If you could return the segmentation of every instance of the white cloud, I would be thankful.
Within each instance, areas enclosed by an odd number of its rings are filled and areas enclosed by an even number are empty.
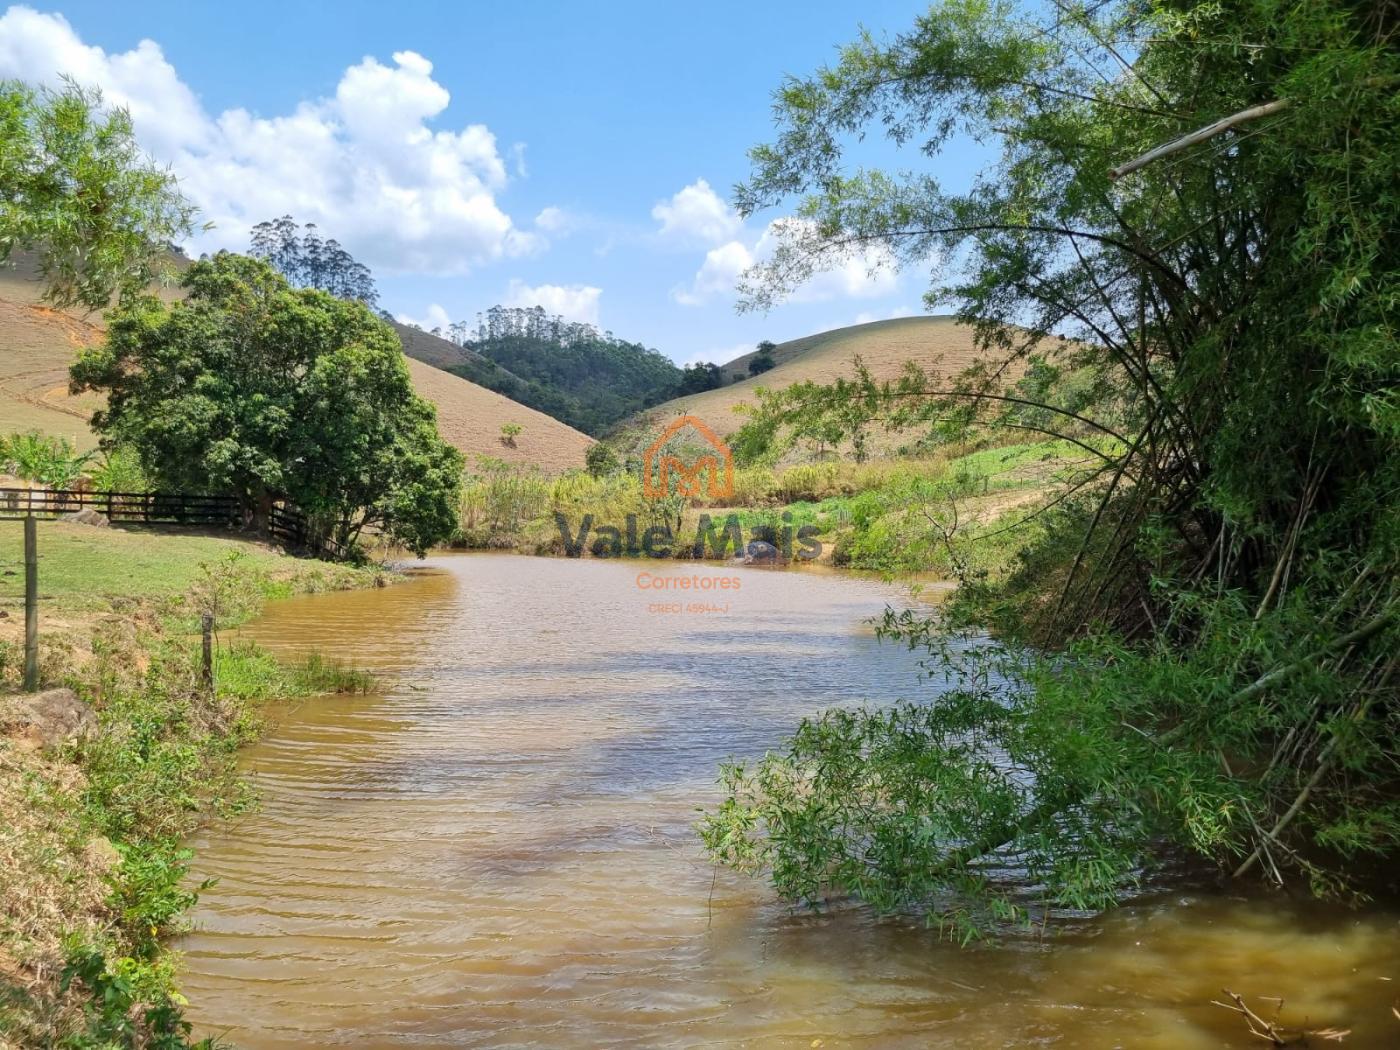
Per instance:
[[[893,254],[883,245],[876,244],[865,248],[856,249],[836,260],[830,268],[814,274],[787,297],[790,302],[820,302],[843,298],[867,299],[878,298],[892,293],[900,287]],[[755,260],[762,261],[771,257],[780,240],[786,237],[802,237],[813,232],[814,228],[809,220],[789,217],[776,219],[769,223],[754,249]]]
[[[658,234],[663,238],[686,244],[716,245],[736,237],[742,228],[742,223],[738,215],[715,193],[706,180],[702,178],[680,190],[669,199],[657,203],[652,210],[652,217],[662,224]]]
[[[441,304],[433,303],[428,306],[425,318],[416,318],[402,313],[395,315],[395,319],[402,324],[415,326],[425,331],[430,331],[436,328],[445,329],[453,322],[446,309]]]
[[[582,285],[570,285],[566,286],[547,284],[532,287],[519,280],[511,280],[503,305],[513,307],[526,307],[541,306],[548,314],[556,314],[570,320],[595,325],[599,325],[599,302],[602,290],[597,287]]]
[[[570,233],[576,228],[577,222],[576,217],[558,206],[546,206],[534,218],[533,223],[536,228],[551,234],[562,235]]]
[[[735,240],[710,250],[692,281],[687,285],[680,285],[672,290],[672,296],[679,304],[694,306],[701,305],[718,295],[732,294],[740,275],[755,263],[754,256],[741,241]]]
[[[785,218],[771,221],[751,247],[739,238],[709,250],[692,281],[672,289],[672,298],[683,305],[698,306],[720,297],[732,297],[741,275],[755,265],[771,258],[784,232],[803,232],[801,228],[808,220]],[[876,245],[838,259],[830,269],[816,273],[788,296],[788,301],[800,303],[820,302],[844,298],[867,299],[880,298],[897,290],[899,282],[892,255],[884,246]]]
[[[237,108],[211,116],[152,40],[120,54],[84,44],[64,17],[17,6],[0,16],[0,76],[56,86],[61,73],[102,89],[110,102],[128,107],[142,146],[173,168],[186,192],[216,228],[193,244],[195,251],[224,247],[246,250],[250,225],[288,213],[302,222],[313,222],[377,271],[458,274],[495,259],[529,253],[543,246],[541,235],[517,227],[495,200],[509,179],[494,133],[481,123],[452,131],[429,127],[449,106],[450,93],[432,78],[432,62],[411,50],[393,53],[391,66],[369,56],[344,71],[333,97],[303,102],[290,113],[266,118]],[[512,157],[519,167],[524,153],[513,149]]]

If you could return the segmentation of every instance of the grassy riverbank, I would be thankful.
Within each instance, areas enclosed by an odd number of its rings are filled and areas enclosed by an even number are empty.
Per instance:
[[[41,665],[45,688],[64,687],[73,694],[52,693],[42,712],[17,692],[22,589],[18,523],[0,523],[0,692],[0,978],[0,1045],[181,1046],[187,1042],[171,955],[163,945],[195,897],[184,881],[189,857],[180,843],[202,820],[235,814],[254,801],[233,766],[238,748],[258,735],[260,705],[268,699],[364,688],[365,677],[315,660],[289,668],[247,644],[220,645],[216,653],[213,691],[203,685],[191,624],[207,609],[223,628],[254,615],[266,599],[296,592],[369,586],[384,580],[381,572],[293,558],[236,538],[125,531],[46,522],[40,525],[42,626]],[[54,724],[53,713],[66,714],[79,728]]]
[[[1054,494],[1071,485],[1090,463],[1085,451],[1064,440],[983,447],[949,447],[938,454],[864,462],[822,461],[777,468],[764,464],[736,468],[733,497],[721,504],[713,501],[650,500],[643,493],[639,464],[624,464],[600,477],[577,471],[555,479],[486,460],[465,484],[459,539],[461,546],[549,555],[570,554],[557,517],[562,514],[574,539],[586,518],[594,527],[580,553],[591,554],[600,524],[624,529],[630,515],[640,536],[651,526],[669,530],[676,539],[671,556],[691,558],[702,515],[721,531],[732,516],[746,541],[797,534],[800,529],[819,544],[820,559],[841,566],[892,573],[953,572],[960,567],[995,573],[1008,572],[1028,533],[1006,527],[1031,517]]]

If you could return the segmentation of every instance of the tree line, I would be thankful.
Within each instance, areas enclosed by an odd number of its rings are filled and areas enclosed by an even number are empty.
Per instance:
[[[591,435],[600,437],[626,418],[671,398],[724,384],[723,370],[714,365],[691,365],[681,370],[660,352],[585,323],[569,321],[538,306],[509,307],[497,305],[479,314],[475,322],[460,321],[431,332],[469,351],[469,357],[452,372],[538,410]]]
[[[251,229],[250,255],[268,262],[295,287],[320,289],[340,298],[360,302],[373,309],[378,301],[378,294],[370,268],[359,262],[334,239],[323,239],[314,223],[300,225],[288,214],[277,219],[261,222]]]

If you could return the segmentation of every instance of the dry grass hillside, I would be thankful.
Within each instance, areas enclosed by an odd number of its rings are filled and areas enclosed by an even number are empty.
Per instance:
[[[471,358],[478,356],[449,341],[415,327],[394,321],[388,321],[399,335],[406,354],[410,357],[439,369],[447,369],[464,363]]]
[[[39,303],[39,286],[29,268],[0,266],[0,432],[35,429],[69,438],[81,449],[92,448],[97,443],[86,422],[99,402],[92,394],[74,397],[67,393],[67,368],[80,348],[102,339],[101,316],[56,311]],[[416,360],[444,352],[435,343],[451,344],[415,330],[396,326],[407,343],[411,337],[409,368],[417,392],[437,405],[441,435],[465,454],[470,466],[478,456],[487,455],[554,473],[584,465],[584,453],[593,440],[571,427],[486,389]],[[502,442],[501,426],[514,422],[523,428],[511,446]]]
[[[443,438],[466,454],[470,469],[479,455],[492,456],[517,465],[537,467],[549,473],[561,473],[566,470],[583,467],[585,454],[593,439],[553,418],[496,393],[410,357],[409,368],[416,392],[437,405],[439,430]],[[518,424],[522,431],[507,444],[502,439],[502,426],[508,423]]]
[[[773,354],[777,366],[762,375],[699,394],[677,398],[654,407],[645,414],[651,426],[662,425],[674,415],[696,415],[724,437],[734,432],[744,421],[734,408],[741,403],[756,403],[756,388],[780,389],[802,381],[825,383],[855,375],[855,358],[860,358],[878,380],[896,379],[910,360],[924,369],[951,375],[977,362],[981,354],[974,345],[971,329],[946,316],[926,316],[886,320],[842,328],[779,344]],[[725,376],[747,372],[751,352],[721,366]]]

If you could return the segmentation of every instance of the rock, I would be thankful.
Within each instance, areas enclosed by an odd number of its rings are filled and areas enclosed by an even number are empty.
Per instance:
[[[73,691],[64,687],[11,697],[0,703],[0,726],[38,746],[53,747],[86,736],[95,730],[97,721],[91,707],[79,699]]]
[[[114,870],[122,861],[122,855],[108,838],[99,835],[88,841],[84,849],[84,853],[87,860],[92,866],[105,873]]]
[[[765,541],[753,540],[747,546],[742,560],[744,564],[776,564],[779,560],[779,552],[775,546]]]
[[[90,508],[85,508],[77,511],[61,515],[60,520],[80,524],[103,528],[110,527],[109,519],[101,513]]]

